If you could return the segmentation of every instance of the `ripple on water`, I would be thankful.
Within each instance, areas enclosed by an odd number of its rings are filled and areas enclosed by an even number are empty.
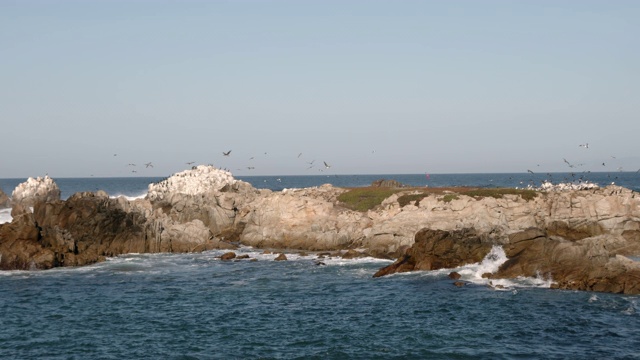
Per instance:
[[[640,348],[638,328],[638,297],[553,290],[521,285],[515,291],[496,291],[485,285],[471,283],[461,288],[453,286],[447,271],[401,274],[375,279],[371,275],[389,261],[325,259],[327,266],[316,266],[314,256],[291,256],[289,261],[274,262],[273,257],[247,248],[244,252],[261,256],[258,261],[223,262],[216,258],[221,253],[132,255],[114,258],[106,262],[82,268],[40,272],[3,272],[0,281],[0,358],[178,358],[182,357],[207,358],[426,358],[561,358],[569,353],[579,358],[632,356],[632,349]]]

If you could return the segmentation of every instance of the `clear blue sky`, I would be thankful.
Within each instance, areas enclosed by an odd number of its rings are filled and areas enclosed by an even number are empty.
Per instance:
[[[167,1],[0,1],[0,137],[1,141],[0,178],[48,175],[55,177],[116,176],[168,176],[189,167],[187,161],[230,169],[236,175],[449,173],[552,171],[570,171],[564,159],[577,166],[576,171],[640,170],[640,1]],[[233,150],[227,158],[221,152]]]

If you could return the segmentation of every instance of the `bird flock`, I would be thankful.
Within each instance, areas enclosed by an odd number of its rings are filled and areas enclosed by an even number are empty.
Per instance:
[[[322,161],[322,165],[316,167],[316,159],[309,160],[304,158],[302,152],[299,152],[296,158],[303,162],[303,168],[307,170],[315,169],[321,172],[329,169],[333,166],[326,161]],[[146,170],[144,169],[154,168],[154,162],[149,162],[143,163],[142,166],[138,166],[136,162],[130,162],[125,165],[130,168],[130,173],[137,174],[139,169]],[[243,170],[251,171],[257,169],[255,162],[256,156],[252,156],[248,158],[246,165],[235,169],[239,171],[245,171]],[[221,151],[222,158],[233,158],[231,149],[225,151]],[[184,163],[193,169],[196,162],[194,161],[188,161]],[[231,171],[228,167],[218,167],[222,170]],[[264,152],[263,155],[267,156],[269,152]],[[113,156],[118,157],[118,153],[114,153]],[[210,162],[208,165],[213,166]]]

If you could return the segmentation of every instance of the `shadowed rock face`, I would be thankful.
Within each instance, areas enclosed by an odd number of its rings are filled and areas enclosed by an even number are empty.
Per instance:
[[[383,276],[394,273],[421,270],[433,270],[445,268],[453,268],[468,264],[479,262],[490,252],[492,245],[491,241],[484,240],[472,229],[465,229],[457,231],[449,231],[426,229],[422,229],[415,235],[415,244],[407,250],[405,254],[392,264],[379,270],[373,277]]]
[[[486,197],[455,196],[445,201],[441,194],[426,194],[417,201],[400,204],[398,193],[384,200],[380,206],[366,212],[353,211],[341,206],[336,198],[346,190],[327,185],[304,189],[286,189],[280,192],[256,189],[247,183],[235,180],[230,173],[210,166],[198,166],[151,185],[146,199],[131,201],[122,198],[112,199],[104,192],[75,194],[65,201],[49,197],[35,198],[33,214],[27,203],[13,203],[13,223],[0,225],[0,269],[20,269],[89,264],[109,256],[132,252],[186,252],[235,247],[230,242],[257,247],[325,251],[360,249],[379,257],[399,257],[398,261],[375,276],[404,271],[450,268],[481,261],[494,244],[503,245],[509,259],[492,277],[547,276],[554,279],[557,288],[637,293],[637,264],[622,255],[640,255],[640,198],[630,190],[614,186],[601,189],[576,190],[541,193],[529,201],[513,194],[498,198]],[[40,187],[23,185],[19,188],[35,190]]]
[[[525,276],[529,277],[540,276],[551,278],[554,282],[553,287],[562,289],[583,290],[631,294],[640,294],[640,263],[619,254],[626,251],[637,252],[640,245],[637,241],[629,242],[622,238],[595,237],[581,241],[572,241],[560,238],[551,238],[543,231],[539,229],[530,229],[512,235],[504,249],[508,259],[491,278],[513,278],[519,276]]]
[[[544,230],[531,228],[524,231],[512,234],[503,248],[508,259],[494,274],[485,274],[492,279],[541,276],[552,279],[554,288],[632,294],[640,294],[640,263],[619,254],[623,252],[639,253],[640,244],[634,236],[630,241],[621,237],[594,237],[577,241],[548,236]],[[398,272],[447,268],[454,268],[471,263],[479,262],[490,252],[492,240],[484,240],[477,236],[473,230],[447,231],[424,229],[416,233],[416,243],[394,263],[379,270],[373,277],[382,276]]]
[[[60,266],[73,266],[90,264],[102,260],[106,257],[129,253],[184,252],[208,250],[215,248],[228,248],[232,246],[212,238],[208,229],[199,221],[193,221],[177,224],[162,218],[147,219],[145,213],[128,207],[128,202],[118,199],[112,199],[102,192],[94,193],[87,192],[75,194],[65,201],[39,202],[35,204],[33,213],[24,207],[22,213],[15,213],[13,223],[0,225],[0,269],[45,269]]]

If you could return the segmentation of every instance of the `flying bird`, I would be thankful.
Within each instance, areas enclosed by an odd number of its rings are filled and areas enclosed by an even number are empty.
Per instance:
[[[226,152],[223,152],[224,157],[225,156],[229,156],[232,150],[230,150]]]
[[[326,161],[323,161],[325,168],[327,168],[327,169],[331,167],[331,165],[327,164]]]
[[[567,160],[563,158],[563,161],[567,164],[568,164],[569,167],[572,168],[575,166],[573,165],[567,161]]]
[[[532,170],[528,169],[527,171],[532,174],[534,174],[534,172]]]
[[[133,163],[129,163],[128,166],[135,166],[137,165]]]
[[[589,144],[587,143],[583,144],[580,144],[579,147],[583,147],[588,149],[589,148]]]
[[[195,162],[192,161],[190,162],[186,162],[187,165],[191,165]]]
[[[149,167],[153,167],[152,162],[148,162],[150,163],[145,163],[145,167],[148,168]]]

